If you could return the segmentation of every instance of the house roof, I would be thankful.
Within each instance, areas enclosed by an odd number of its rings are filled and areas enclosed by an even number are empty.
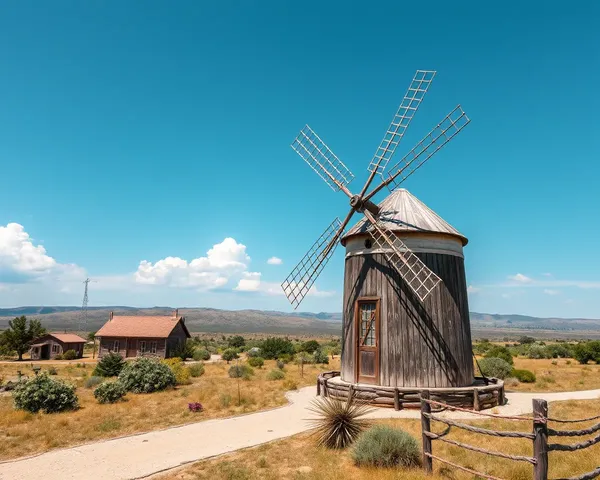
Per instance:
[[[378,205],[380,209],[380,222],[387,230],[403,232],[427,232],[448,234],[459,238],[462,242],[463,246],[467,244],[468,239],[426,205],[405,189],[401,188],[395,190]],[[348,231],[342,239],[342,244],[345,244],[345,240],[351,236],[371,231],[374,227],[364,218]]]
[[[53,337],[61,342],[66,343],[86,343],[86,340],[79,336],[75,334],[69,333],[56,332],[52,332],[39,337],[33,341],[36,342],[31,346],[39,346],[45,344],[47,342],[40,342],[47,337]]]
[[[96,337],[104,337],[163,338],[167,338],[180,321],[188,337],[191,337],[183,321],[183,317],[165,316],[114,316],[95,333]]]

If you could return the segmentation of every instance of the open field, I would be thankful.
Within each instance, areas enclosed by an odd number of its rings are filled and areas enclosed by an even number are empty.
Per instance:
[[[157,477],[162,480],[197,480],[202,479],[235,480],[319,479],[336,480],[356,479],[361,480],[438,479],[473,479],[472,475],[453,470],[434,460],[434,476],[427,476],[420,468],[404,469],[387,469],[359,468],[354,466],[349,450],[333,451],[316,446],[309,432],[283,440],[197,463]],[[516,480],[532,478],[532,468],[529,464],[501,459],[463,450],[457,447],[434,441],[433,453],[461,465],[475,469],[497,477]],[[596,469],[600,455],[600,443],[587,449],[574,452],[551,452],[549,456],[550,461],[549,478],[567,477]],[[515,455],[532,455],[532,444],[530,440],[489,437],[454,429],[447,438]],[[550,415],[559,418],[572,419],[589,417],[593,412],[600,413],[600,400],[558,402],[550,404]],[[531,421],[520,422],[492,419],[466,422],[478,426],[497,430],[530,431]],[[421,429],[419,420],[396,419],[375,421],[405,430],[420,441]],[[573,443],[582,439],[562,441],[562,437],[553,437],[552,443]],[[567,428],[583,428],[590,426],[588,422]],[[434,432],[441,432],[441,425],[435,425]],[[566,428],[552,424],[553,428]]]
[[[514,387],[506,387],[507,391],[536,392],[551,392],[590,390],[600,388],[600,365],[593,364],[585,365],[578,364],[574,359],[536,359],[514,358],[514,368],[531,370],[537,377],[535,383],[521,383]]]
[[[205,374],[198,378],[192,378],[192,383],[175,389],[149,394],[128,394],[124,403],[98,405],[91,390],[83,386],[85,379],[92,375],[93,365],[88,364],[84,367],[77,367],[77,361],[57,367],[57,377],[76,384],[81,408],[76,411],[57,414],[35,414],[14,410],[10,393],[0,394],[0,460],[38,453],[51,449],[142,432],[214,418],[231,416],[279,406],[286,403],[285,392],[291,388],[316,384],[316,376],[324,369],[339,368],[339,357],[326,366],[305,365],[303,377],[298,366],[291,364],[285,367],[286,379],[271,381],[266,380],[266,374],[275,367],[275,361],[266,361],[262,369],[254,369],[255,374],[250,381],[240,380],[241,402],[238,406],[238,381],[228,377],[228,365],[224,362],[205,365]],[[15,377],[17,369],[28,375],[33,375],[28,362],[0,363],[0,376],[6,380]],[[205,409],[202,413],[190,413],[187,407],[188,402],[201,402]]]

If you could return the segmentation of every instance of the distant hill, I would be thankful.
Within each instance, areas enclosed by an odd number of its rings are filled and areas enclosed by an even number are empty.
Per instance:
[[[307,334],[332,335],[341,335],[341,313],[286,312],[254,310],[240,310],[236,311],[205,308],[179,309],[180,314],[186,316],[186,322],[191,331],[197,332]],[[471,312],[471,324],[474,336],[509,336],[526,332],[539,333],[546,332],[544,336],[552,336],[554,331],[559,336],[584,337],[600,337],[600,319],[566,318],[542,318],[513,314],[491,314]],[[49,330],[76,329],[80,307],[74,306],[41,307],[37,306],[23,307],[0,309],[0,330],[6,328],[8,321],[16,316],[24,315],[40,319]],[[114,311],[116,315],[122,314],[133,315],[168,315],[174,310],[170,307],[139,308],[122,306],[89,307],[86,330],[97,330],[107,320],[110,311]]]

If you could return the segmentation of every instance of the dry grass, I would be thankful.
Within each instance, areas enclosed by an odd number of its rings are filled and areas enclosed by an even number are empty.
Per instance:
[[[536,383],[522,383],[518,386],[509,388],[510,391],[534,392],[547,392],[576,391],[598,389],[600,388],[600,365],[581,365],[572,359],[534,359],[514,358],[514,368],[531,370],[536,376]]]
[[[348,451],[333,451],[316,445],[314,437],[306,433],[291,438],[194,464],[181,470],[164,475],[160,479],[195,480],[199,479],[254,480],[298,479],[313,480],[344,480],[351,479],[361,480],[438,479],[472,479],[473,476],[447,468],[440,462],[434,461],[434,476],[426,476],[420,468],[406,469],[389,469],[359,468],[354,466]],[[513,462],[468,451],[434,441],[433,453],[456,463],[497,477],[517,480],[532,478],[532,466],[521,462]],[[598,466],[600,444],[583,451],[573,452],[551,452],[549,477],[554,478],[571,476],[592,470]],[[526,440],[488,437],[454,429],[447,437],[488,449],[501,451],[511,454],[532,455],[532,441]],[[600,410],[600,400],[557,402],[550,405],[550,415],[561,418],[583,418]],[[520,422],[508,421],[486,420],[468,423],[498,430],[513,430],[530,431],[531,423],[527,421]],[[408,431],[420,441],[420,422],[416,420],[386,420],[378,422]],[[570,426],[565,428],[583,428],[590,424],[583,424],[579,427]],[[436,432],[442,427],[435,425]],[[554,428],[564,428],[553,424]],[[571,442],[581,441],[581,437]]]
[[[237,380],[228,377],[228,366],[225,362],[205,365],[205,374],[201,377],[192,379],[192,384],[178,387],[174,390],[149,394],[128,394],[126,403],[99,405],[93,397],[93,390],[84,388],[83,383],[93,370],[92,364],[82,368],[76,367],[76,362],[68,366],[56,366],[59,375],[53,377],[76,383],[81,407],[78,411],[55,414],[33,414],[14,410],[11,395],[0,396],[0,460],[33,454],[51,449],[152,430],[213,418],[230,416],[280,406],[286,404],[285,393],[291,380],[299,387],[316,384],[317,374],[326,369],[339,369],[339,359],[335,359],[329,366],[304,365],[304,378],[296,365],[287,365],[285,380],[269,381],[265,378],[268,371],[276,366],[274,361],[266,361],[263,369],[254,369],[255,374],[250,381],[240,380],[241,403],[238,404]],[[7,380],[15,376],[18,369],[29,376],[33,374],[28,363],[0,364],[0,376]],[[186,405],[190,402],[201,402],[205,409],[202,413],[190,413]]]

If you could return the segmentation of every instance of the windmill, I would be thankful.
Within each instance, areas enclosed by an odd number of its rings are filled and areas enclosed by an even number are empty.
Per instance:
[[[372,243],[385,250],[387,259],[409,288],[423,301],[440,282],[440,278],[425,265],[404,243],[395,233],[383,224],[380,209],[371,200],[381,189],[398,187],[466,126],[470,121],[460,106],[455,107],[440,123],[419,142],[398,162],[388,169],[388,165],[427,92],[435,75],[435,71],[417,70],[415,75],[394,117],[372,159],[368,166],[369,176],[359,193],[354,195],[347,187],[355,176],[307,124],[291,146],[334,191],[341,191],[350,198],[350,209],[343,222],[337,217],[325,230],[284,281],[282,287],[286,296],[296,310],[330,259],[349,222],[355,213],[361,213],[372,227],[370,231]],[[369,192],[369,188],[377,176],[381,182]]]

